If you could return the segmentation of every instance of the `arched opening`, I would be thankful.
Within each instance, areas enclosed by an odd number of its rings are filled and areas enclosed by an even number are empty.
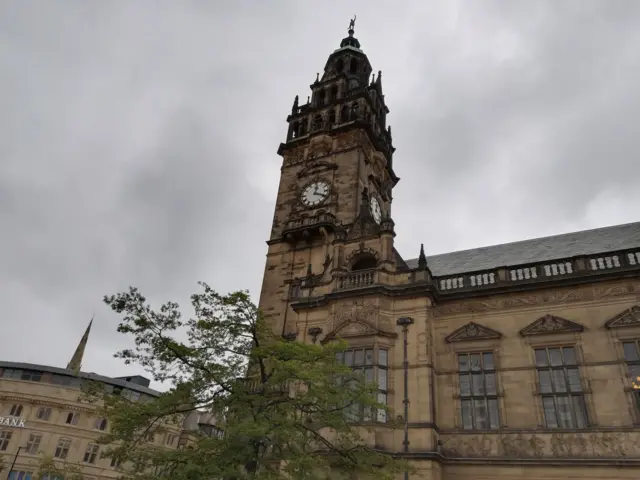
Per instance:
[[[335,101],[337,98],[338,93],[338,89],[337,85],[333,85],[330,90],[330,99],[331,101]]]
[[[373,269],[377,267],[377,263],[376,259],[373,255],[367,254],[358,258],[353,264],[350,271],[357,271],[364,270]]]
[[[342,73],[344,69],[344,61],[341,59],[339,59],[336,64],[336,69],[337,73]]]
[[[321,115],[317,115],[314,117],[313,124],[313,130],[318,130],[322,128],[322,119]]]
[[[292,138],[298,138],[300,135],[300,124],[297,122],[296,121],[293,125],[292,130]]]
[[[351,119],[355,119],[359,118],[359,109],[358,111],[359,106],[358,103],[353,103],[351,106],[351,110],[350,117]]]
[[[336,120],[336,114],[334,109],[331,109],[328,113],[328,124],[331,125],[335,124]]]
[[[349,72],[353,74],[357,73],[358,66],[357,61],[355,58],[352,58],[350,62],[349,71]]]
[[[340,121],[343,123],[348,121],[349,119],[349,110],[347,106],[345,105],[343,105],[341,110]]]

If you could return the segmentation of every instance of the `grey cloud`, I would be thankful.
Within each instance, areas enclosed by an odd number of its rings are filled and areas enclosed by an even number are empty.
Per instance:
[[[452,2],[447,0],[405,2],[400,9],[382,1],[326,2],[321,8],[298,2],[102,2],[98,5],[74,0],[57,1],[5,1],[0,19],[0,276],[4,334],[25,340],[2,347],[6,359],[64,365],[94,311],[97,316],[84,367],[113,375],[130,371],[109,356],[125,344],[115,331],[116,319],[101,303],[102,296],[136,284],[152,299],[186,301],[201,278],[222,291],[248,287],[258,297],[280,166],[275,150],[286,133],[285,119],[295,94],[306,97],[309,85],[344,35],[349,17],[357,13],[356,33],[375,69],[381,71],[397,150],[394,163],[401,180],[393,196],[398,248],[405,256],[415,256],[422,241],[430,254],[637,219],[640,201],[632,181],[637,175],[637,129],[640,40],[635,23],[640,13],[637,1]]]

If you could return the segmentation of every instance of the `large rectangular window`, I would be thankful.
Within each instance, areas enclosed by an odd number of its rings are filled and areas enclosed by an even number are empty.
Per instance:
[[[484,430],[500,428],[497,383],[493,352],[480,352],[478,353],[462,353],[458,355],[458,370],[460,391],[462,424],[464,429],[471,429]]]
[[[38,453],[40,445],[42,439],[42,435],[33,433],[34,434],[30,434],[28,441],[25,448],[25,452],[29,454],[33,454],[34,455]]]
[[[387,405],[388,383],[388,351],[385,349],[364,348],[362,349],[351,349],[337,354],[337,360],[353,368],[353,370],[364,374],[366,381],[372,382],[376,382],[378,386],[377,403]],[[375,421],[383,423],[387,421],[385,410],[379,409],[373,413],[370,409],[360,405],[353,405],[350,409],[348,413],[350,417],[353,421]]]
[[[623,342],[624,357],[632,383],[631,387],[633,388],[632,393],[634,402],[639,414],[640,412],[640,379],[639,381],[640,373],[640,341],[636,340],[632,341]]]
[[[54,454],[54,458],[62,459],[66,459],[68,455],[71,444],[71,440],[66,438],[60,438],[55,450]]]
[[[0,451],[6,451],[12,437],[12,432],[10,431],[0,431]]]
[[[588,423],[586,409],[579,371],[574,347],[565,347],[545,348],[535,349],[536,366],[538,375],[539,391],[541,395],[545,421],[547,428],[586,428]]]

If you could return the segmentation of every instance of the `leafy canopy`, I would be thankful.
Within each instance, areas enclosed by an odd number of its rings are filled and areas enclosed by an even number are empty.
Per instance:
[[[202,282],[203,291],[191,297],[195,317],[183,322],[177,303],[170,302],[155,311],[136,288],[105,298],[105,302],[123,318],[117,330],[135,339],[135,347],[115,354],[126,362],[140,364],[158,381],[170,385],[170,389],[155,400],[132,402],[121,396],[100,394],[111,429],[100,441],[109,445],[107,456],[119,459],[126,478],[169,480],[231,479],[311,480],[365,478],[389,479],[404,466],[389,456],[364,445],[361,435],[363,429],[349,421],[354,406],[366,409],[387,409],[375,401],[375,386],[365,382],[361,376],[336,360],[336,353],[347,348],[343,341],[320,345],[285,340],[272,334],[246,292],[221,295]],[[151,434],[171,430],[195,412],[213,412],[216,426],[224,431],[223,435],[193,434],[187,448],[169,449],[148,441]]]

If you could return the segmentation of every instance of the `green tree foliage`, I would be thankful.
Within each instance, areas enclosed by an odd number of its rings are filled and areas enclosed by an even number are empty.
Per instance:
[[[123,318],[117,330],[133,338],[136,347],[115,354],[126,362],[142,365],[155,380],[172,386],[156,400],[133,402],[121,396],[106,395],[103,399],[111,430],[100,442],[110,445],[106,455],[120,459],[125,478],[140,480],[287,479],[307,479],[312,480],[366,478],[387,479],[406,467],[389,455],[365,446],[362,439],[363,427],[350,422],[349,413],[356,406],[372,411],[387,408],[375,401],[375,385],[364,383],[364,378],[336,360],[336,353],[345,349],[346,344],[341,341],[320,345],[285,340],[272,334],[246,292],[221,295],[202,283],[203,292],[192,296],[194,318],[183,321],[177,303],[167,303],[155,311],[136,288],[105,298],[105,302]],[[179,425],[187,414],[196,411],[213,412],[224,435],[195,435],[187,448],[170,449],[147,441],[149,432],[160,431],[171,423]]]

